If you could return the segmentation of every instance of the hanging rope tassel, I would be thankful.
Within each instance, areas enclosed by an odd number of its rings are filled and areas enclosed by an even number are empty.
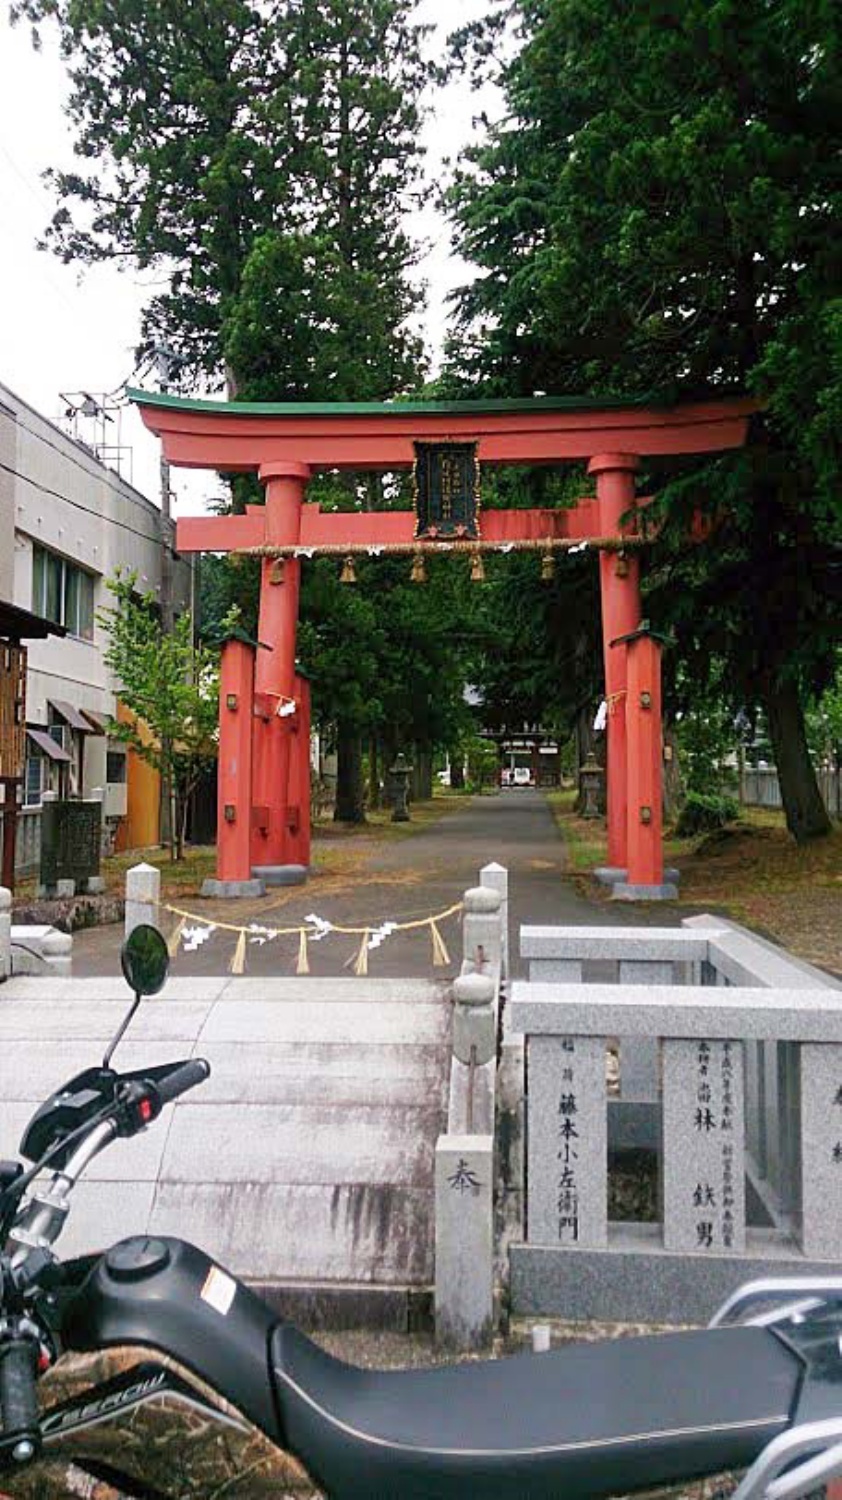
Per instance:
[[[235,948],[229,967],[230,972],[235,975],[243,974],[245,969],[246,949],[246,940],[247,936],[245,928],[239,934]]]
[[[187,917],[182,917],[177,923],[170,935],[167,941],[168,954],[171,958],[175,958],[178,954],[183,932],[187,921]]]
[[[435,920],[431,920],[430,924],[433,952],[433,967],[447,966],[451,963],[449,952]]]
[[[307,929],[301,929],[299,936],[299,945],[295,972],[298,974],[310,974],[310,969],[308,953]]]
[[[353,968],[353,972],[358,978],[368,974],[368,944],[371,930],[366,929],[363,934],[361,942],[357,950],[349,958],[343,967],[348,968]]]

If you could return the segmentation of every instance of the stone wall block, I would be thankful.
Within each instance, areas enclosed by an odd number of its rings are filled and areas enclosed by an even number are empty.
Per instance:
[[[605,1040],[601,1038],[532,1035],[528,1041],[528,1243],[536,1245],[602,1248],[607,1244],[607,1131]]]
[[[448,1135],[438,1138],[435,1164],[436,1196],[435,1313],[437,1341],[444,1346],[462,1350],[478,1349],[490,1344],[493,1331],[493,1141],[492,1135]]]
[[[663,1187],[664,1245],[667,1250],[702,1254],[739,1254],[745,1250],[745,1171],[742,1043],[736,1041],[664,1040],[663,1045]]]

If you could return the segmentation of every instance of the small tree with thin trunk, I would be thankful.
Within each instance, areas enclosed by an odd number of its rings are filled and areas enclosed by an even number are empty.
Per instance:
[[[171,810],[169,842],[173,860],[182,858],[189,799],[204,770],[217,757],[218,657],[213,650],[193,643],[192,619],[188,611],[177,617],[170,632],[164,631],[153,595],[136,592],[137,573],[118,571],[106,584],[115,601],[113,607],[100,609],[97,619],[109,638],[104,660],[119,681],[118,695],[129,717],[111,722],[108,733],[129,746],[161,775],[165,797]]]

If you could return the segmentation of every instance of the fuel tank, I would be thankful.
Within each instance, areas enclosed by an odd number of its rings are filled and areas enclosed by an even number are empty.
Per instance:
[[[223,1396],[276,1444],[282,1441],[269,1366],[269,1340],[279,1320],[253,1292],[191,1244],[173,1238],[138,1236],[119,1242],[97,1260],[63,1310],[60,1337],[65,1349],[81,1352],[119,1346],[143,1346],[166,1354]]]

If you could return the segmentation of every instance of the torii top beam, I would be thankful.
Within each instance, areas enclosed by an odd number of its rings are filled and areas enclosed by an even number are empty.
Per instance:
[[[376,403],[234,403],[187,399],[130,389],[127,396],[138,405],[144,424],[161,438],[167,459],[172,465],[242,472],[289,460],[317,469],[395,470],[413,467],[415,442],[477,441],[480,463],[551,463],[587,459],[601,452],[619,452],[642,456],[704,453],[741,446],[756,402],[743,397],[666,406],[628,399],[595,401],[560,397],[454,402],[399,401]]]
[[[593,459],[604,454],[623,455],[634,468],[643,457],[707,453],[742,446],[757,402],[742,396],[672,405],[639,399],[594,400],[566,397],[451,402],[398,400],[378,403],[234,403],[191,399],[128,389],[147,427],[161,438],[165,456],[173,466],[259,473],[264,479],[286,471],[304,475],[327,469],[394,471],[413,467],[416,442],[476,442],[480,464],[552,464]],[[303,506],[300,545],[315,547],[369,542],[406,543],[413,538],[413,517],[403,511],[338,517],[321,515],[316,505]],[[601,530],[594,500],[583,500],[576,510],[486,512],[483,531],[487,541],[547,537],[596,537]],[[177,544],[182,551],[257,547],[263,539],[262,507],[250,507],[243,517],[193,518],[179,522]]]

